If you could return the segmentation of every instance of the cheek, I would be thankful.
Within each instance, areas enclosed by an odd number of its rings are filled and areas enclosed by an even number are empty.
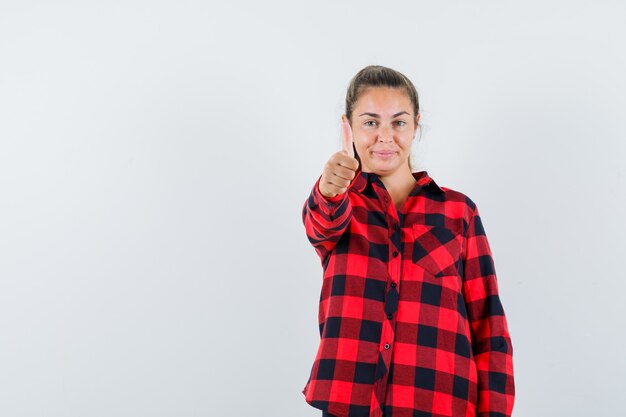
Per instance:
[[[407,135],[402,141],[400,146],[405,149],[409,151],[413,143],[413,136],[411,135]]]
[[[353,139],[354,144],[357,150],[363,150],[365,151],[370,145],[371,147],[371,140],[368,136],[364,135],[359,135],[358,137],[354,136]]]

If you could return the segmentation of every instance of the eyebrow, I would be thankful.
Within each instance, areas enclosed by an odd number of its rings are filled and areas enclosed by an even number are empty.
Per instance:
[[[361,114],[360,113],[359,117],[364,115],[377,118],[380,118],[381,116],[375,113],[372,113],[366,112]],[[404,114],[410,115],[409,113],[405,111],[402,111],[392,115],[392,118],[394,118]]]

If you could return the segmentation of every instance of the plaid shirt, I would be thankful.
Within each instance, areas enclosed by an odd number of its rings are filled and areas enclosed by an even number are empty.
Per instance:
[[[320,344],[307,382],[302,392],[310,405],[339,417],[424,417],[509,417],[512,412],[514,397],[512,346],[503,308],[500,301],[493,258],[476,204],[467,196],[457,191],[439,187],[425,171],[412,173],[417,182],[401,209],[397,209],[377,174],[359,171],[346,192],[327,199],[319,191],[317,180],[303,208],[302,216],[307,236],[321,260],[323,276],[319,308]]]

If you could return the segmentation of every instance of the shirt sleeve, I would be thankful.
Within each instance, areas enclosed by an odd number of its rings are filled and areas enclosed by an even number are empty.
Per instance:
[[[499,296],[495,267],[491,251],[477,206],[475,206],[468,225],[464,266],[463,296],[465,300],[472,338],[472,347],[478,374],[478,400],[477,417],[511,417],[515,394],[512,356],[513,351],[505,314]]]
[[[319,190],[320,175],[303,207],[302,214],[302,218],[308,239],[315,249],[323,265],[327,256],[331,252],[346,229],[352,216],[352,209],[348,195],[348,191],[330,198],[323,196]]]

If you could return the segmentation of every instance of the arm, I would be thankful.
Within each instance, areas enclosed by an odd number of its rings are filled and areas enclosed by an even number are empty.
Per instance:
[[[463,295],[465,299],[472,338],[472,347],[478,374],[478,398],[477,417],[511,417],[515,395],[512,356],[513,351],[504,311],[498,293],[498,286],[493,258],[477,207],[473,204],[474,209],[468,225],[464,266]]]
[[[302,218],[308,239],[315,249],[324,265],[326,258],[333,249],[339,239],[346,230],[352,216],[352,209],[348,195],[348,191],[330,198],[324,197],[321,193],[319,189],[320,176],[316,182],[307,200],[305,201],[302,212]]]

